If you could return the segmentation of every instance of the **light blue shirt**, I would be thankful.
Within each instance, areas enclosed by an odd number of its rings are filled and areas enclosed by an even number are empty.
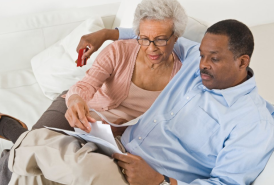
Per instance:
[[[199,51],[199,44],[184,38],[179,38],[174,48],[174,52],[176,53],[183,64],[180,70],[165,88],[151,107],[141,118],[136,125],[127,128],[122,137],[122,142],[128,152],[141,157],[153,168],[160,173],[176,179],[179,185],[195,184],[196,185],[218,185],[223,184],[238,185],[247,185],[254,181],[266,164],[274,148],[274,112],[274,108],[259,96],[254,77],[254,75],[249,79],[243,83],[237,86],[222,90],[209,90],[202,84],[200,76],[199,67],[200,54]],[[123,29],[119,28],[120,34],[120,39],[127,39],[135,36],[132,30]]]

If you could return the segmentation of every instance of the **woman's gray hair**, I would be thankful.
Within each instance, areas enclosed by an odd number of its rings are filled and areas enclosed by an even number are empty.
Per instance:
[[[174,34],[177,38],[178,37],[182,36],[185,30],[188,18],[183,7],[181,5],[177,0],[142,0],[142,1],[137,7],[135,11],[135,14],[133,24],[133,28],[137,36],[139,33],[139,27],[141,20],[147,19],[154,20],[162,20],[169,19],[173,20],[173,28]]]

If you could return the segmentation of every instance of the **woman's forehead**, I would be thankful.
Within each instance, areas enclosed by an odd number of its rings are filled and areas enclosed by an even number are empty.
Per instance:
[[[139,26],[140,35],[168,35],[172,34],[173,30],[173,21],[169,19],[165,20],[155,20],[145,19],[140,22],[140,28]]]

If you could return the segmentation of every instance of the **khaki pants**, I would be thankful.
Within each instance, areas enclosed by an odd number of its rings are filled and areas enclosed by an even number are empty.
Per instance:
[[[88,185],[94,184],[99,185],[128,185],[124,177],[116,163],[109,157],[99,153],[95,144],[91,143],[85,143],[79,139],[43,128],[23,133],[17,141],[10,152],[9,163],[9,168],[13,173],[11,180],[9,185],[22,184],[29,185],[27,184],[36,185],[45,184],[49,185],[54,184],[83,185],[87,184]]]

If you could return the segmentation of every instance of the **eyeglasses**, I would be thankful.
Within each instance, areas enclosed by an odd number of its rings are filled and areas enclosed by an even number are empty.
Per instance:
[[[169,39],[173,36],[174,32],[172,32],[171,36],[167,39],[157,39],[152,41],[148,39],[140,39],[138,35],[138,37],[137,40],[140,45],[145,46],[149,46],[151,42],[156,46],[166,46],[168,41],[169,41]]]

